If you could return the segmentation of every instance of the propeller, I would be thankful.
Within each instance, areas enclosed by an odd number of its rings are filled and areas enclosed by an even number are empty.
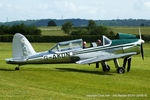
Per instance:
[[[139,34],[141,42],[140,49],[141,47],[141,53],[143,61],[144,59],[144,54],[143,45],[144,41],[142,40],[141,31],[140,26],[139,28]]]
[[[144,40],[142,40],[141,31],[139,26],[139,30],[140,42],[139,42],[141,50],[142,59],[144,60],[144,53],[143,46]],[[127,60],[128,62],[127,72],[129,72],[131,67],[131,57],[126,57],[123,62],[123,67],[125,68],[126,66]]]
[[[141,44],[141,52],[142,58],[144,61],[144,53],[143,48],[143,44]]]

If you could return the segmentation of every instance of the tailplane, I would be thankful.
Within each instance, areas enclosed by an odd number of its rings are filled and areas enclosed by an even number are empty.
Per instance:
[[[15,58],[20,58],[18,59],[23,58],[24,58],[28,56],[30,56],[36,54],[35,50],[34,50],[29,42],[26,38],[26,37],[19,33],[16,33],[13,38],[12,51],[12,57]]]

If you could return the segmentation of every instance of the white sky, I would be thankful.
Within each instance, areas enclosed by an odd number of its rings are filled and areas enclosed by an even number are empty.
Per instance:
[[[107,19],[126,19],[130,18],[139,19],[150,19],[150,0],[0,0],[0,22],[6,22],[8,17],[8,21],[22,20],[33,19],[44,19],[48,18],[57,19],[61,19],[63,16],[63,19],[72,18],[91,19],[97,20],[102,19],[100,20]]]

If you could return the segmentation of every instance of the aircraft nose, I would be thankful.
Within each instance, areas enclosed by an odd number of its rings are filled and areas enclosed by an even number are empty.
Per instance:
[[[142,45],[145,41],[141,39],[141,43]]]
[[[137,45],[142,45],[145,41],[141,39],[139,39],[136,44]]]

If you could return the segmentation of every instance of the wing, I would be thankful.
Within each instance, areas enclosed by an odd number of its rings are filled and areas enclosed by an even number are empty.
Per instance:
[[[99,56],[95,57],[82,60],[75,62],[78,64],[88,64],[102,61],[106,61],[111,60],[116,58],[120,58],[133,55],[138,54],[135,52],[131,52],[131,53],[117,54],[111,54],[104,56]]]

